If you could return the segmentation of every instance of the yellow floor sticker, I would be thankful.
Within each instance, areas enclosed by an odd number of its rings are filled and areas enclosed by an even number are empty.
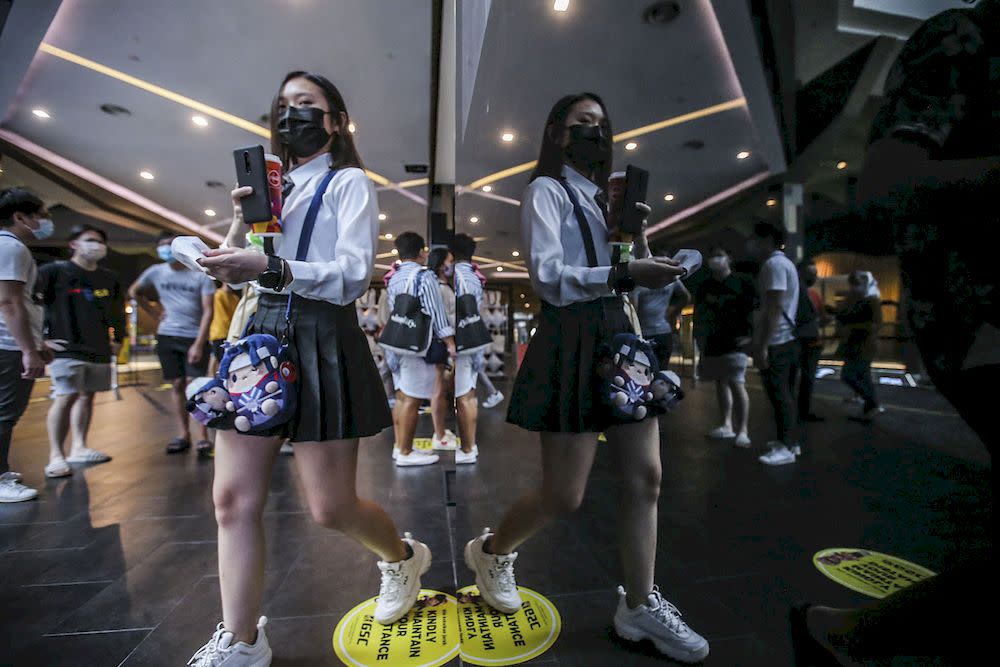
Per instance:
[[[414,438],[413,443],[414,450],[427,451],[432,451],[433,447],[431,438]],[[461,438],[456,438],[457,445],[461,446]]]
[[[871,597],[880,599],[920,581],[936,575],[932,571],[911,562],[889,555],[863,549],[849,548],[831,548],[816,553],[813,558],[814,564],[824,575],[846,587]]]
[[[558,638],[561,628],[561,619],[554,605],[541,595],[529,589],[519,587],[523,602],[520,611],[506,616],[490,608],[481,601],[475,585],[458,590],[458,625],[460,637],[462,661],[483,666],[515,665],[538,657],[550,648]]]
[[[396,667],[438,667],[454,659],[459,653],[457,602],[454,597],[432,590],[421,590],[417,604],[404,618],[389,626],[384,626],[373,620],[376,598],[363,602],[350,611],[337,625],[333,639],[334,650],[343,663],[355,667],[367,667],[381,665]]]

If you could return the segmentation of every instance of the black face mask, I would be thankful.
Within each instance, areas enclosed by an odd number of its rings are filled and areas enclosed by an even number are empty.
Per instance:
[[[326,112],[316,107],[289,107],[279,116],[278,127],[278,132],[282,142],[287,146],[292,155],[298,158],[306,157],[316,154],[326,145],[332,135],[326,131],[323,122]]]
[[[566,155],[573,163],[588,165],[594,165],[602,160],[607,156],[610,145],[609,139],[600,125],[576,124],[568,127],[569,143],[566,149]]]

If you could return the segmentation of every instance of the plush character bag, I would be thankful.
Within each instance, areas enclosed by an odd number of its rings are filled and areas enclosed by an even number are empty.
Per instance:
[[[663,414],[673,409],[683,397],[678,376],[673,371],[660,371],[651,343],[630,332],[614,335],[610,346],[603,349],[597,368],[602,381],[601,399],[611,408],[613,416],[622,423],[640,421],[651,415]]]
[[[253,323],[252,318],[247,323],[243,334],[235,343],[227,344],[217,378],[200,378],[189,385],[187,409],[196,420],[212,428],[227,429],[233,428],[242,433],[254,435],[267,435],[291,419],[297,406],[296,382],[298,373],[289,351],[289,339],[293,294],[289,293],[285,313],[285,329],[281,340],[270,334],[247,334]],[[323,195],[336,172],[331,169],[323,179],[313,196],[304,221],[296,253],[296,261],[305,261]]]

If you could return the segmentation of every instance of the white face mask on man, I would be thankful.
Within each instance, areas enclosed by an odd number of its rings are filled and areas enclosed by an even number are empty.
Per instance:
[[[98,262],[105,258],[107,254],[107,246],[101,240],[86,240],[77,242],[77,251],[82,259],[93,262]]]

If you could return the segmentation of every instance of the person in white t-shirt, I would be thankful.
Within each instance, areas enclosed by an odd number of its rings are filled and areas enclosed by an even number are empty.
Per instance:
[[[758,278],[758,293],[761,306],[756,314],[754,332],[754,361],[761,374],[763,384],[774,412],[776,427],[776,438],[768,443],[770,451],[759,459],[765,465],[783,465],[793,463],[801,452],[801,445],[793,440],[792,432],[797,423],[795,401],[792,395],[793,380],[798,372],[800,349],[795,333],[795,325],[799,296],[799,279],[796,267],[783,251],[787,236],[783,228],[767,222],[759,222],[755,226],[751,242],[753,254],[763,262]]]
[[[20,502],[37,498],[38,491],[20,483],[21,475],[9,469],[9,456],[13,430],[27,407],[35,379],[43,376],[46,365],[54,356],[43,344],[43,308],[34,293],[38,267],[26,243],[30,239],[45,239],[52,235],[54,226],[41,199],[23,188],[14,187],[0,191],[0,502]]]

